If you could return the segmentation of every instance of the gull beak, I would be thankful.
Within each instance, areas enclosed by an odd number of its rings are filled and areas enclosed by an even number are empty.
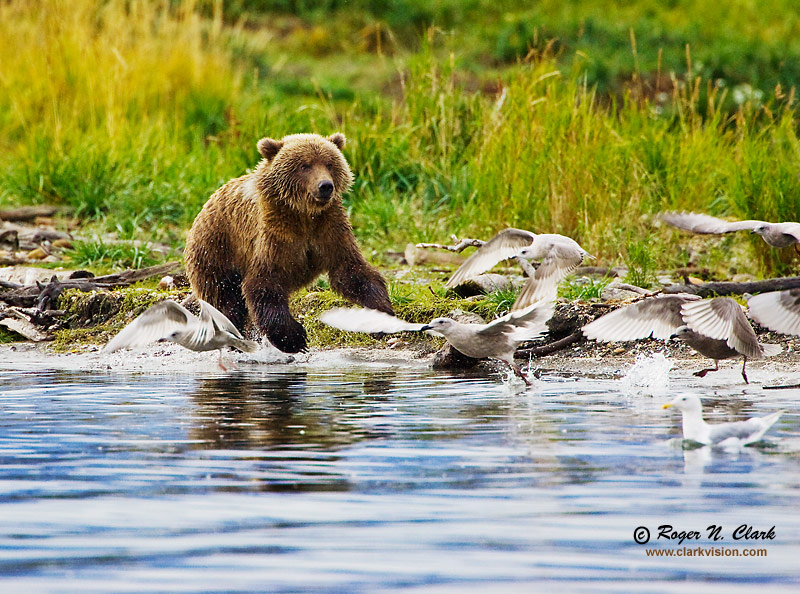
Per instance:
[[[418,330],[421,332],[429,330],[432,330],[432,327],[429,325],[424,325]]]
[[[667,404],[662,405],[662,409],[667,409],[673,407],[673,404],[671,403],[665,403]]]

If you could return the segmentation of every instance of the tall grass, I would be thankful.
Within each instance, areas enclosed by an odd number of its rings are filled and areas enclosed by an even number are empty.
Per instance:
[[[344,131],[350,140],[345,152],[357,177],[346,203],[361,241],[371,250],[400,249],[409,241],[444,240],[452,233],[485,237],[507,225],[571,235],[606,263],[647,261],[657,268],[687,264],[686,236],[654,225],[654,214],[665,209],[692,209],[731,217],[796,220],[800,214],[797,123],[794,94],[787,81],[773,91],[731,102],[733,91],[682,47],[682,67],[662,65],[660,94],[652,94],[653,48],[628,30],[613,35],[639,70],[610,94],[594,73],[595,56],[565,42],[549,43],[541,29],[529,28],[511,63],[495,56],[491,64],[465,61],[472,55],[457,33],[430,29],[392,63],[353,42],[316,40],[234,18],[221,2],[118,0],[13,0],[0,5],[0,203],[56,202],[70,205],[84,220],[127,236],[181,242],[192,219],[215,188],[257,163],[256,139],[302,131]],[[702,39],[712,36],[707,14],[693,24],[680,8],[697,17],[703,11],[680,1],[665,7],[643,0],[623,10],[596,0],[587,4],[580,41],[610,29],[608,12],[646,23],[644,39],[657,39],[658,26]],[[574,24],[578,4],[545,2],[502,19],[499,14],[508,4],[475,1],[460,13],[444,1],[430,15],[455,27],[486,9],[485,41],[494,44],[505,23],[534,22],[550,7],[548,18]],[[735,254],[712,241],[697,263],[723,272],[784,272],[793,266],[786,255],[743,237]],[[757,17],[782,39],[797,27],[794,17]],[[333,64],[378,86],[370,91],[335,78]],[[773,42],[748,25],[746,35],[757,48]],[[393,84],[369,72],[379,67],[400,72]],[[239,14],[260,13],[256,3],[238,2]],[[774,8],[788,10],[782,0],[769,0]],[[317,61],[325,72],[307,70]],[[790,55],[797,50],[793,41],[786,43]],[[320,17],[309,8],[309,23]]]

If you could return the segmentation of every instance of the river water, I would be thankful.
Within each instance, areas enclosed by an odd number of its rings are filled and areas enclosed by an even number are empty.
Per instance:
[[[104,369],[0,368],[0,589],[4,592],[583,592],[736,592],[800,590],[800,390],[763,390],[761,386],[708,378],[700,382],[686,373],[650,383],[605,375],[567,374],[545,368],[531,389],[497,375],[451,376],[417,365],[345,363],[339,360],[317,365],[241,365],[238,371],[183,369],[132,372]],[[660,408],[678,390],[704,395],[709,421],[733,420],[787,409],[762,445],[733,452],[682,449],[678,414]],[[658,536],[660,526],[670,524],[677,531],[701,533],[681,543]],[[744,524],[763,534],[761,540],[733,540],[733,531]],[[664,376],[656,361],[644,366],[643,378]],[[633,531],[650,530],[649,544],[636,544]],[[684,547],[718,552],[718,556],[689,556]],[[647,550],[672,551],[673,557],[648,557]],[[716,543],[706,533],[711,525],[722,527]],[[745,557],[745,550],[765,550],[767,556]]]

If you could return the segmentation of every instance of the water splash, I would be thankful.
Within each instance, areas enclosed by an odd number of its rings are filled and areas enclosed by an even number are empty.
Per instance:
[[[669,373],[672,367],[672,362],[662,353],[654,353],[650,354],[638,354],[633,365],[621,380],[623,391],[627,393],[641,392],[643,388],[655,391],[664,390],[669,386]]]
[[[260,349],[253,353],[247,354],[247,360],[253,362],[269,364],[282,364],[294,362],[298,359],[294,356],[283,352],[278,349],[265,338],[264,338]]]

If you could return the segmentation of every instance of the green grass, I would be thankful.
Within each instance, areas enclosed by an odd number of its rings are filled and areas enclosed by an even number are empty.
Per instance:
[[[131,268],[135,269],[144,268],[162,262],[163,258],[155,256],[153,251],[143,246],[139,246],[128,243],[108,244],[99,239],[94,241],[79,241],[74,243],[72,249],[66,251],[65,256],[72,264],[78,267],[97,269],[120,269]]]
[[[594,279],[590,277],[585,277],[579,278],[569,277],[562,282],[559,288],[559,296],[565,298],[570,301],[579,300],[583,300],[600,299],[605,288],[613,279],[607,276],[600,279]]]
[[[688,265],[687,236],[655,225],[653,215],[664,209],[691,209],[729,217],[798,220],[799,206],[797,116],[793,85],[800,77],[800,19],[791,0],[730,0],[713,4],[685,1],[542,0],[527,7],[511,1],[332,0],[315,3],[294,0],[214,2],[124,0],[14,0],[0,4],[0,206],[48,202],[69,205],[87,226],[126,237],[167,242],[180,248],[191,221],[214,189],[257,164],[257,138],[303,131],[342,131],[350,138],[345,153],[357,177],[346,203],[357,234],[366,251],[401,250],[408,241],[446,241],[450,233],[485,238],[507,225],[571,235],[604,264],[626,263],[650,282],[653,270]],[[734,255],[713,239],[693,263],[728,275],[733,270],[763,275],[795,271],[792,254],[770,249],[756,239],[736,236]],[[148,254],[115,254],[108,246],[88,245],[74,249],[75,261],[144,266]]]

